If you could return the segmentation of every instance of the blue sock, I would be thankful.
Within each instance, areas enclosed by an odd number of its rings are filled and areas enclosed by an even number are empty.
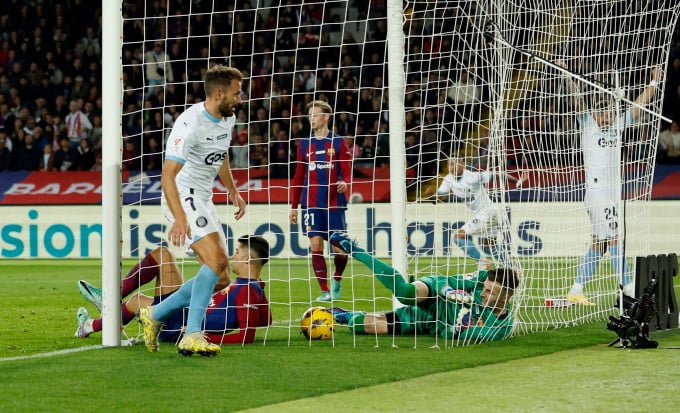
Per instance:
[[[621,260],[619,245],[611,245],[609,247],[611,263],[613,270],[617,275],[621,273]],[[624,286],[632,282],[631,278],[630,271],[627,261],[624,256],[623,261],[623,272],[622,281],[621,285]]]
[[[153,307],[153,318],[157,320],[164,320],[175,310],[183,308],[189,305],[191,298],[191,292],[193,287],[194,279],[191,279],[180,287],[180,289],[158,304]]]
[[[602,256],[600,252],[590,247],[587,252],[578,268],[577,272],[577,276],[575,282],[579,284],[584,284],[589,281],[592,276],[595,272],[598,264],[601,257]]]
[[[192,289],[185,334],[190,334],[202,330],[202,323],[214,289],[219,277],[211,268],[206,265],[202,265],[198,272]]]
[[[481,253],[474,245],[471,238],[466,236],[465,238],[454,238],[455,242],[464,252],[468,257],[478,260],[481,258]]]

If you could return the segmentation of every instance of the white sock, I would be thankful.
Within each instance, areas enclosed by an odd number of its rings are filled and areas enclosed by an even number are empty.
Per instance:
[[[572,287],[571,288],[569,295],[573,295],[571,296],[583,294],[583,291],[584,285],[579,283],[574,283]]]
[[[633,298],[635,297],[635,293],[634,284],[635,283],[631,282],[623,286],[623,292],[625,295],[630,297]]]
[[[85,333],[90,334],[94,332],[93,327],[93,319],[87,319],[83,325],[83,329]]]

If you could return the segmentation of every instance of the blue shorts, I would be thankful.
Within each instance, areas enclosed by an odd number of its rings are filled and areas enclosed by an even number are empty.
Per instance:
[[[176,310],[171,313],[168,318],[164,320],[161,332],[159,333],[158,340],[164,342],[170,342],[177,343],[182,333],[182,328],[184,327],[185,311],[187,310]],[[155,296],[152,304],[155,305],[171,296],[174,292],[174,291],[170,293],[159,297]]]
[[[303,234],[309,237],[317,236],[321,236],[324,240],[328,240],[330,232],[345,232],[347,229],[345,214],[345,209],[336,209],[330,210],[322,208],[308,208],[302,210],[302,224]]]

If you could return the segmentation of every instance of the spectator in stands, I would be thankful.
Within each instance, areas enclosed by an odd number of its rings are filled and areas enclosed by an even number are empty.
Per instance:
[[[93,150],[91,145],[91,141],[87,138],[83,138],[80,143],[79,147],[77,149],[78,155],[76,159],[76,170],[85,171],[90,171],[95,163],[95,154]]]
[[[249,154],[248,143],[248,133],[246,129],[242,129],[236,134],[236,138],[230,147],[230,165],[232,169],[247,169],[249,165],[249,161],[248,158]]]
[[[43,147],[43,153],[40,159],[39,168],[40,171],[52,171],[54,162],[55,154],[53,147],[52,142],[47,142]]]
[[[78,102],[74,100],[72,100],[69,105],[70,112],[65,118],[65,124],[68,138],[72,147],[75,149],[80,143],[81,139],[86,138],[92,129],[93,127],[89,119],[80,109]]]
[[[11,149],[7,148],[6,143],[10,140],[5,132],[4,128],[0,128],[0,171],[4,171],[9,170],[12,166],[12,154]]]
[[[146,142],[146,149],[145,149],[142,162],[144,171],[160,171],[162,168],[162,148],[159,141],[157,137],[152,135],[153,136],[149,136]]]
[[[285,130],[279,130],[273,137],[269,144],[270,168],[270,176],[273,178],[288,178],[290,175],[290,171],[293,164],[290,154],[289,142]]]
[[[33,136],[25,134],[22,128],[16,131],[17,140],[15,142],[17,148],[14,168],[15,170],[34,171],[38,170],[41,156],[42,154],[39,148],[34,143]]]
[[[368,135],[364,136],[363,140],[359,149],[359,153],[354,162],[354,167],[371,168],[375,166],[375,150],[374,137],[372,136]]]
[[[147,85],[147,96],[154,94],[157,86],[172,82],[174,82],[174,78],[172,65],[168,62],[168,58],[164,50],[162,41],[155,41],[152,49],[146,52],[145,57],[145,61]]]
[[[136,143],[133,139],[129,138],[124,139],[124,145],[122,157],[122,169],[129,171],[140,171],[141,164],[139,151]]]
[[[78,153],[77,149],[72,147],[68,137],[62,136],[59,141],[59,149],[56,150],[53,165],[53,171],[72,171],[77,169],[77,163]]]
[[[676,164],[680,163],[680,124],[677,120],[672,122],[670,128],[660,132],[658,144],[659,145],[658,152],[658,159],[660,163],[667,163]]]
[[[264,140],[263,136],[257,132],[252,135],[251,141],[249,147],[249,164],[251,168],[260,169],[265,169],[268,165],[268,144]]]

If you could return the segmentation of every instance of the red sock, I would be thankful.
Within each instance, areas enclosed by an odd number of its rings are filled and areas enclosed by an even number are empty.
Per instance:
[[[121,316],[122,326],[127,325],[130,321],[134,319],[136,315],[128,310],[125,304],[121,305]]]
[[[121,318],[123,326],[127,325],[130,321],[134,319],[136,315],[128,310],[124,304],[121,307]],[[93,332],[97,332],[102,330],[102,317],[94,319],[92,324]]]
[[[160,267],[151,254],[147,254],[127,275],[122,281],[121,294],[122,299],[143,285],[149,282],[159,275],[160,271]]]
[[[320,286],[322,291],[329,291],[328,285],[327,274],[327,266],[322,251],[312,251],[312,266],[314,270],[317,280]]]
[[[341,281],[343,273],[346,267],[348,260],[348,255],[342,254],[335,254],[334,257],[335,271],[333,276],[335,281]]]
[[[102,318],[98,318],[93,320],[92,327],[94,332],[97,332],[102,330]]]

